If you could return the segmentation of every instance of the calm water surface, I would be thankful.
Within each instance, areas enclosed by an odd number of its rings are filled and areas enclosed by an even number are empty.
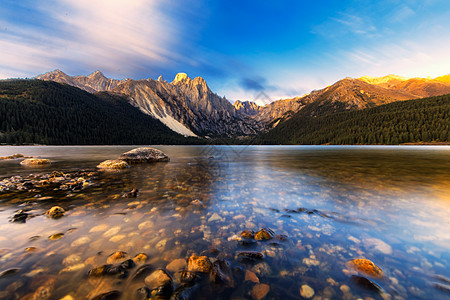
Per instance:
[[[18,270],[0,277],[0,299],[61,299],[90,299],[102,293],[115,290],[122,292],[121,299],[137,299],[136,290],[145,285],[143,280],[131,280],[139,266],[129,269],[129,277],[113,275],[89,278],[86,273],[95,267],[106,264],[109,255],[118,250],[125,251],[131,258],[140,253],[148,254],[150,268],[163,269],[176,259],[187,259],[194,254],[223,259],[229,264],[231,279],[224,283],[213,283],[208,279],[201,280],[178,298],[183,299],[258,299],[263,295],[268,299],[302,299],[300,288],[306,284],[313,290],[315,299],[449,299],[450,292],[450,147],[410,146],[406,147],[260,146],[157,146],[172,159],[167,163],[136,165],[124,171],[103,173],[91,179],[91,185],[76,191],[13,192],[0,192],[0,272],[14,268]],[[37,169],[21,167],[18,160],[0,161],[0,180],[10,176],[93,169],[101,161],[115,158],[135,146],[51,147],[22,147],[2,146],[0,156],[19,154],[49,158],[54,162],[50,166]],[[384,271],[384,278],[370,280],[380,286],[381,291],[374,291],[354,281],[346,262],[356,258],[370,259]],[[285,240],[254,241],[246,242],[239,237],[243,230],[257,230],[268,227],[277,235],[288,236]],[[68,212],[56,221],[41,214],[54,205],[62,206]],[[21,208],[36,216],[23,223],[10,223],[10,218]],[[237,252],[250,250],[264,253],[262,260],[249,261],[238,258]],[[137,198],[124,198],[120,196],[134,188],[140,189]],[[170,270],[175,289],[181,286],[177,270]],[[49,235],[64,233],[58,240],[48,240]]]

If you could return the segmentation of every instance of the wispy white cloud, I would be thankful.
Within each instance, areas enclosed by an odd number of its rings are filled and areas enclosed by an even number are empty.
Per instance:
[[[339,17],[330,19],[340,24],[344,25],[346,31],[356,34],[364,34],[362,35],[372,34],[376,32],[376,26],[372,25],[370,21],[367,17],[363,17],[347,13],[339,13]]]
[[[374,75],[379,76],[393,73],[408,77],[433,77],[449,73],[450,59],[447,52],[450,48],[450,42],[434,40],[435,41],[418,42],[411,40],[403,40],[396,43],[388,43],[375,48],[359,47],[351,51],[345,51],[339,54],[336,59],[342,60],[342,65],[347,65],[347,69],[352,70],[351,73],[358,76],[363,75]]]
[[[64,66],[71,69],[65,71],[74,72],[89,69],[102,69],[108,73],[127,75],[139,69],[149,68],[153,65],[169,65],[182,58],[176,50],[181,42],[183,31],[179,22],[173,18],[170,10],[177,8],[167,1],[125,0],[63,0],[40,2],[29,8],[46,17],[41,20],[46,24],[24,24],[3,22],[1,27],[9,30],[0,30],[0,48],[3,49],[0,58],[0,76],[4,78],[35,74],[54,68],[60,68]]]
[[[402,22],[411,17],[415,15],[416,13],[414,10],[405,4],[403,4],[393,11],[391,15],[389,16],[389,20],[396,23],[398,22]]]
[[[358,15],[354,13],[338,12],[336,16],[328,18],[327,20],[322,23],[316,25],[312,28],[311,32],[326,38],[338,38],[349,34],[352,35],[361,35],[367,37],[375,37],[380,36],[376,26],[372,22],[371,18],[366,15]]]

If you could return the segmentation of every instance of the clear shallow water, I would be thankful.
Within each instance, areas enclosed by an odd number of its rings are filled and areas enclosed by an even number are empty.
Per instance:
[[[30,201],[34,193],[0,193],[0,271],[18,267],[18,273],[0,279],[0,296],[15,299],[32,294],[43,287],[49,287],[50,299],[59,299],[69,294],[75,299],[91,298],[109,290],[123,291],[122,299],[133,299],[136,289],[144,285],[143,281],[133,281],[112,276],[88,278],[86,274],[90,269],[106,263],[108,255],[118,250],[126,251],[131,257],[142,252],[149,256],[148,264],[155,268],[164,268],[175,259],[186,259],[193,253],[226,259],[232,270],[233,284],[212,284],[207,280],[197,284],[191,299],[255,299],[255,283],[244,278],[246,270],[255,273],[260,283],[269,285],[268,299],[302,299],[299,290],[305,283],[314,290],[315,296],[336,299],[354,299],[368,297],[379,299],[447,299],[450,293],[438,288],[434,284],[449,285],[445,279],[450,277],[450,147],[412,146],[408,147],[258,146],[157,146],[172,158],[170,162],[135,166],[119,173],[105,173],[92,180],[93,185],[79,191],[49,191],[39,195],[54,197],[46,201]],[[20,160],[0,161],[0,177],[93,168],[101,161],[114,158],[135,146],[55,147],[8,147],[0,147],[0,157],[17,153],[53,159],[52,166],[30,170],[19,165]],[[368,258],[384,271],[384,278],[373,280],[384,289],[384,295],[363,288],[352,281],[346,263],[354,258]],[[267,227],[289,238],[284,241],[261,241],[247,245],[238,240],[242,230],[257,230]],[[37,216],[22,224],[8,222],[9,218],[24,206]],[[245,249],[265,253],[262,261],[246,262],[236,258],[236,253]],[[39,214],[54,205],[60,205],[68,211],[62,219],[54,220]],[[137,198],[123,198],[119,196],[137,187],[140,192]],[[64,237],[57,240],[47,240],[48,235],[64,232]],[[316,213],[293,212],[299,208],[316,209]],[[69,263],[67,258],[76,256],[76,263]],[[35,251],[25,252],[26,247],[36,247]],[[191,204],[195,200],[201,200],[202,206]],[[169,272],[176,281],[176,272]],[[41,238],[30,240],[34,235]]]

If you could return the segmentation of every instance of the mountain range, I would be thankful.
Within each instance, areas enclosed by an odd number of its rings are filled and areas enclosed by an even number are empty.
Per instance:
[[[166,81],[160,76],[157,81],[152,79],[134,80],[128,79],[120,80],[108,79],[99,70],[87,76],[69,76],[59,70],[36,76],[36,79],[59,82],[77,87],[92,93],[104,91],[125,96],[131,104],[137,107],[143,112],[162,122],[172,130],[185,136],[215,137],[220,136],[238,136],[255,134],[265,128],[260,123],[238,110],[226,99],[212,92],[203,78],[199,77],[192,79],[183,73],[179,73],[171,83]]]
[[[308,111],[309,116],[321,116],[335,112],[360,110],[394,102],[441,95],[450,93],[450,75],[441,76],[433,79],[429,78],[407,78],[394,75],[379,77],[344,78],[330,86],[312,92],[304,96],[278,100],[262,106],[250,101],[236,101],[233,106],[229,100],[212,92],[203,77],[190,78],[184,73],[178,73],[172,82],[167,82],[160,76],[157,80],[151,79],[134,80],[130,79],[119,80],[106,78],[99,70],[87,76],[70,76],[59,70],[55,70],[35,77],[37,79],[62,83],[77,87],[91,93],[105,92],[124,96],[131,104],[152,117],[159,120],[172,130],[184,136],[199,137],[234,137],[254,135],[275,128],[280,122],[290,119],[293,115],[302,110]]]

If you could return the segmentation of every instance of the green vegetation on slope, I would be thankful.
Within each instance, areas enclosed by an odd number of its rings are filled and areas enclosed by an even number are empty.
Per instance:
[[[450,124],[450,95],[445,95],[430,98],[396,102],[358,111],[349,111],[317,116],[312,116],[311,111],[308,106],[298,112],[291,118],[281,123],[276,127],[257,139],[257,143],[268,144],[334,144],[338,145],[347,144],[393,144],[427,142],[439,141],[440,142],[450,142],[449,128]]]
[[[42,144],[65,145],[114,144],[181,144],[200,143],[198,139],[186,138],[172,131],[162,123],[145,114],[130,104],[123,97],[106,93],[91,94],[80,89],[50,81],[30,80],[8,80],[0,82],[0,143],[13,144]]]

